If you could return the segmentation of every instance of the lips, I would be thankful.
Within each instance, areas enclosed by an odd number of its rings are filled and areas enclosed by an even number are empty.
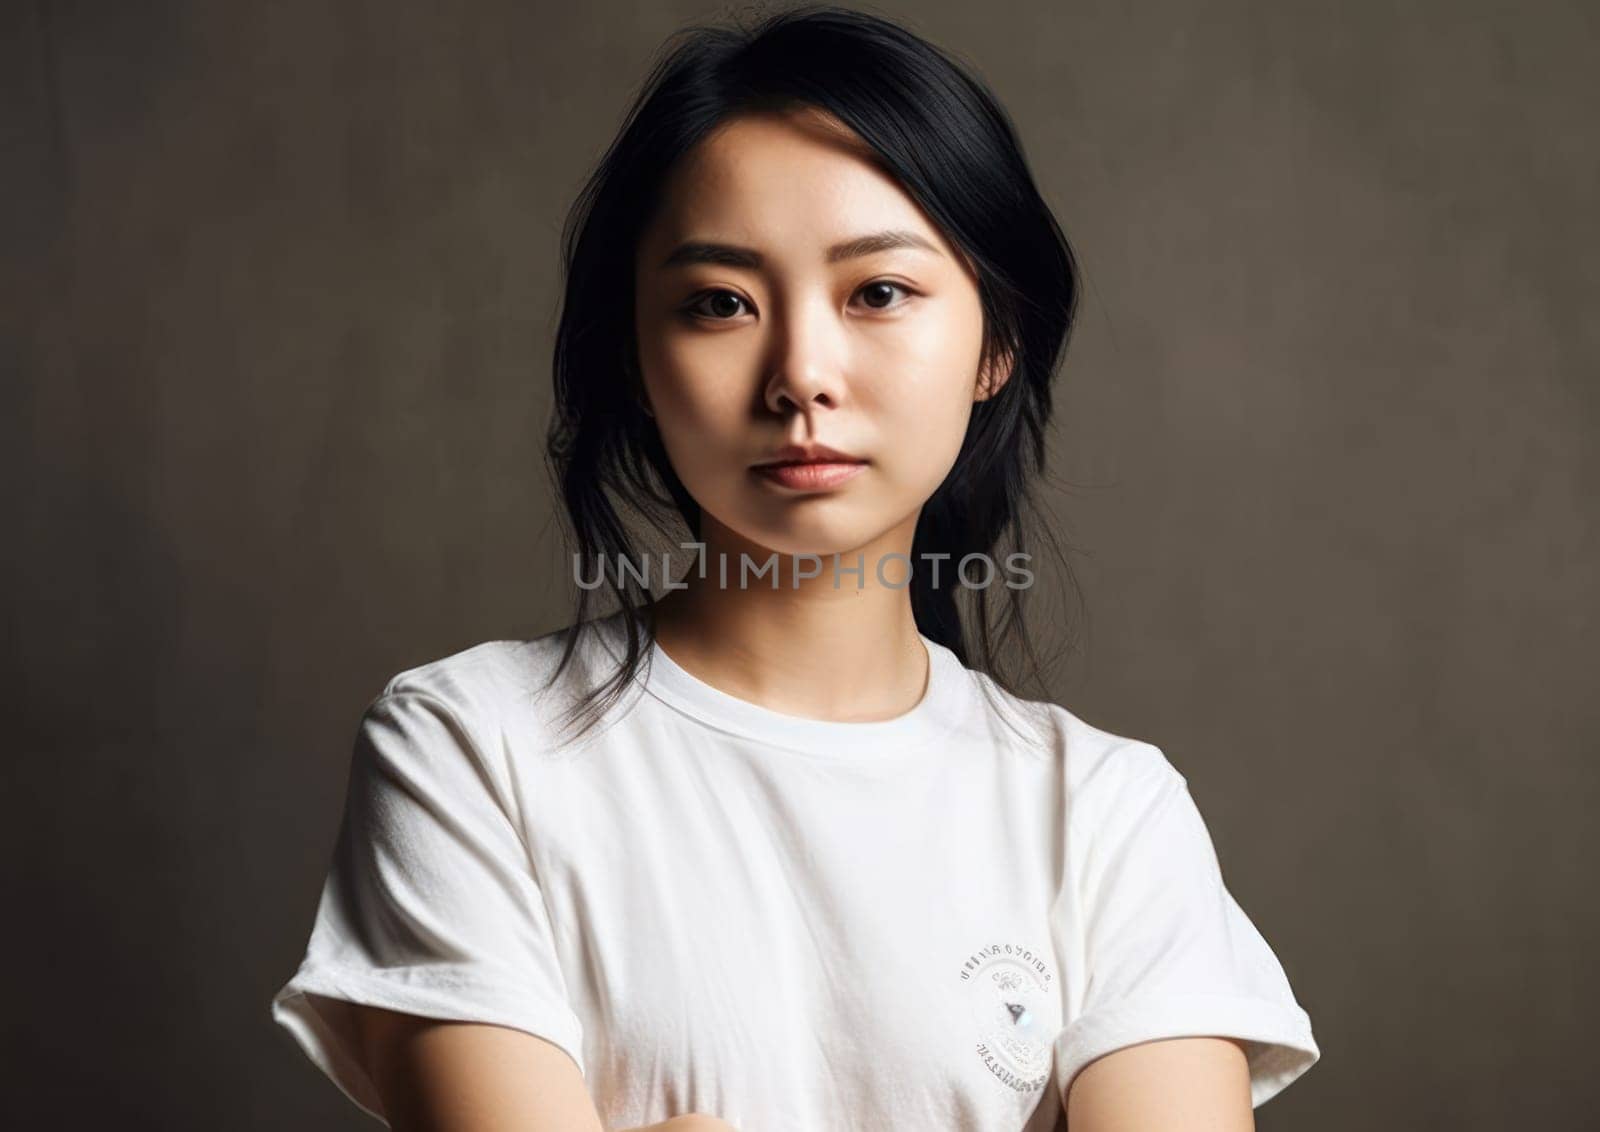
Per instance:
[[[861,464],[866,460],[823,445],[789,445],[780,449],[770,457],[753,466],[760,468],[816,464],[822,465]]]
[[[826,490],[842,484],[860,474],[867,467],[864,461],[852,460],[823,462],[815,461],[772,463],[757,466],[753,469],[756,474],[784,488],[802,491]]]

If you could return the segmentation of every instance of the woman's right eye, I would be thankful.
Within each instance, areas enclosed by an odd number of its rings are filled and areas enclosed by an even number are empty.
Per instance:
[[[740,314],[739,306],[746,303],[742,297],[730,291],[718,289],[703,292],[690,302],[684,309],[693,316],[711,321],[726,321]]]

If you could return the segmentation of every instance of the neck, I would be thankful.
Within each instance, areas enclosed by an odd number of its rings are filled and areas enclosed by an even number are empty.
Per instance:
[[[669,590],[655,605],[656,641],[671,659],[699,679],[724,692],[778,712],[819,720],[866,722],[892,718],[911,710],[924,695],[929,662],[915,623],[906,579],[916,516],[868,544],[839,553],[839,572],[835,573],[832,553],[819,555],[822,564],[778,554],[776,586],[771,571],[759,578],[746,571],[741,585],[741,563],[763,568],[774,552],[743,539],[705,517],[705,578],[692,568],[681,581],[685,588]],[[721,584],[720,561],[726,561],[726,585]],[[861,576],[843,570],[862,564]],[[796,578],[807,571],[818,571],[815,577]]]

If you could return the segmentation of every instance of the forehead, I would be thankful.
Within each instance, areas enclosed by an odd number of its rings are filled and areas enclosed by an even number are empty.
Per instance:
[[[833,119],[813,110],[744,114],[718,127],[682,159],[665,184],[661,206],[644,238],[646,246],[656,249],[690,238],[719,238],[754,244],[826,247],[839,239],[882,228],[908,229],[923,235],[948,254],[950,249],[937,229],[859,137]]]

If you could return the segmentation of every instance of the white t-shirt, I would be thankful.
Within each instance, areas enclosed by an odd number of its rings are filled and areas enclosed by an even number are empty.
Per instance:
[[[1063,707],[1014,698],[929,638],[930,684],[916,708],[887,722],[848,723],[791,717],[724,693],[690,674],[658,648],[599,730],[564,748],[553,739],[556,714],[585,683],[609,676],[622,625],[614,613],[583,638],[575,665],[549,693],[540,689],[559,658],[563,635],[485,643],[396,675],[365,711],[355,744],[344,820],[302,965],[272,1001],[273,1016],[353,1102],[382,1120],[380,1097],[354,1058],[347,1002],[518,1028],[556,1043],[576,1061],[607,1129],[630,1128],[692,1111],[718,1115],[743,1132],[1051,1132],[1073,1075],[1098,1056],[1149,1039],[1213,1034],[1245,1040],[1257,1107],[1307,1070],[1320,1053],[1276,955],[1225,888],[1214,846],[1182,776],[1156,746],[1097,730]]]

